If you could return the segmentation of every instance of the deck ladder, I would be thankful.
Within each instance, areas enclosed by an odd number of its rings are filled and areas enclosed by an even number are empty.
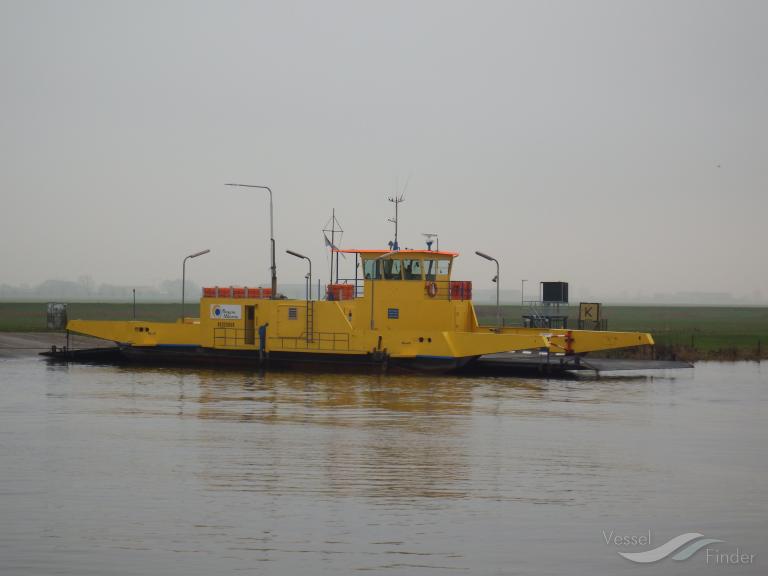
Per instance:
[[[306,340],[308,343],[313,341],[314,323],[314,301],[307,301],[306,312]]]

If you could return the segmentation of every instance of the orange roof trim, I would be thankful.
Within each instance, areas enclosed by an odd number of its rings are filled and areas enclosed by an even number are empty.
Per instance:
[[[402,250],[394,251],[387,249],[337,249],[332,252],[346,253],[367,254],[378,254],[393,253],[414,254],[439,255],[456,257],[460,255],[456,252],[442,251],[432,251],[423,249],[419,250]]]

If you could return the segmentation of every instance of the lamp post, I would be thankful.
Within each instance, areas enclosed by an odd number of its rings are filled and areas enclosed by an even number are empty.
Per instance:
[[[265,190],[269,193],[270,211],[270,233],[271,255],[271,287],[272,293],[270,298],[275,299],[277,296],[277,280],[275,254],[275,243],[273,221],[273,197],[271,189],[267,186],[236,183],[227,183],[226,186],[235,186],[251,188],[256,188]]]
[[[487,260],[495,262],[497,271],[496,276],[492,279],[496,284],[496,313],[497,325],[500,329],[501,325],[501,315],[499,295],[500,291],[500,272],[499,263],[497,259],[479,251],[474,252],[479,256]]]
[[[309,264],[309,268],[307,290],[307,299],[312,300],[311,290],[312,288],[312,266],[310,258],[301,254],[290,250],[286,250],[286,253],[301,259],[306,259]]]
[[[527,279],[522,279],[521,282],[521,308],[525,307],[524,306],[524,286],[526,281],[527,283]]]
[[[209,253],[211,251],[209,249],[205,249],[205,250],[186,256],[183,261],[182,287],[182,322],[184,321],[185,295],[185,269],[187,260],[195,258]]]

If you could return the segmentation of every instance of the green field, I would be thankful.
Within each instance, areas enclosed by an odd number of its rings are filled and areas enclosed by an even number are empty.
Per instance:
[[[768,357],[768,307],[620,306],[604,306],[608,330],[651,332],[659,349],[665,356],[673,352],[680,357]],[[0,331],[46,331],[46,303],[19,303],[1,302],[0,307]],[[69,303],[68,318],[75,319],[127,320],[132,318],[132,305],[128,303]],[[173,321],[181,315],[181,305],[177,303],[138,303],[137,308],[137,319],[154,321]],[[504,306],[502,309],[505,325],[521,325],[521,306]],[[481,324],[493,324],[495,317],[495,306],[477,305],[476,310]],[[569,317],[569,326],[575,328],[578,311],[574,306],[560,309]],[[188,315],[197,314],[197,305],[189,303],[186,309]]]
[[[46,303],[20,303],[0,302],[0,331],[47,331],[46,320]],[[133,316],[133,305],[129,303],[85,303],[68,303],[68,319],[106,320],[130,320]],[[143,304],[139,303],[136,307],[136,319],[151,321],[173,321],[181,316],[181,303],[151,303]],[[198,307],[196,303],[187,303],[185,311],[188,316],[198,314]]]
[[[768,307],[635,306],[617,306],[605,305],[604,310],[608,330],[649,332],[653,335],[659,350],[675,349],[679,356],[704,357],[741,357],[768,356]],[[521,325],[521,306],[504,306],[501,311],[506,325]],[[482,305],[476,307],[479,320],[484,324],[492,324],[495,320],[495,306]],[[562,307],[561,312],[569,317],[569,327],[577,328],[578,311],[577,307]]]

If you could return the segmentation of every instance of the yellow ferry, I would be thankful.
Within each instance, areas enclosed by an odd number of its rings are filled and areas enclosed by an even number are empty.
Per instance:
[[[572,356],[592,352],[654,344],[650,334],[642,333],[492,326],[480,326],[471,299],[471,283],[451,280],[455,252],[426,250],[365,250],[347,249],[334,252],[355,255],[355,279],[327,286],[324,300],[311,300],[311,289],[307,299],[287,299],[268,288],[228,287],[203,289],[198,317],[169,322],[70,320],[67,330],[116,342],[123,358],[144,362],[211,363],[229,365],[283,366],[328,369],[359,368],[451,371],[465,366],[485,355],[502,352],[532,350]]]

